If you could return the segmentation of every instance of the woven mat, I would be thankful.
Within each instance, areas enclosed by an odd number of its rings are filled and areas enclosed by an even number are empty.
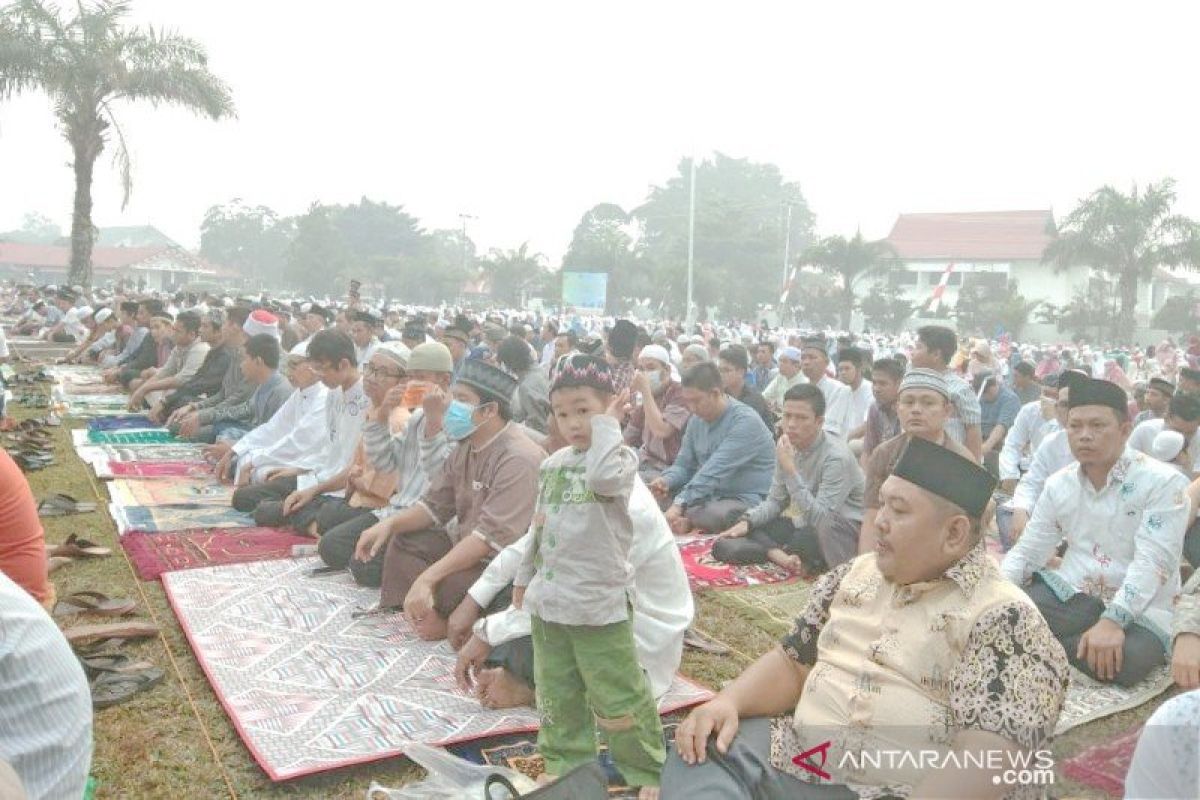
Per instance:
[[[213,505],[195,505],[121,506],[111,502],[109,510],[121,536],[130,531],[165,532],[201,528],[237,528],[254,527],[252,515],[241,513],[227,506]]]
[[[795,620],[804,608],[811,590],[811,582],[794,582],[732,589],[711,593],[711,597],[720,604],[737,612],[749,622],[767,633],[777,636],[785,635],[793,629]]]
[[[311,578],[309,572],[320,560],[308,557],[165,573],[161,578],[167,595],[198,660],[244,743],[272,780],[282,780],[401,755],[409,741],[443,745],[536,729],[538,718],[533,709],[488,710],[458,688],[452,673],[456,658],[447,642],[422,642],[400,614],[353,617],[354,610],[368,608],[378,601],[378,590],[358,587],[344,571]],[[679,677],[659,706],[665,714],[709,699],[713,693]]]
[[[731,565],[714,559],[711,552],[715,537],[705,537],[680,545],[680,552],[692,591],[718,588],[722,589],[791,582],[797,579],[789,572],[773,564],[742,566]]]
[[[230,507],[234,491],[233,485],[220,483],[211,476],[207,478],[179,478],[171,481],[127,479],[114,479],[106,485],[113,504],[123,507],[136,506],[189,505],[220,506]]]
[[[1111,797],[1124,797],[1124,784],[1142,728],[1139,724],[1127,732],[1116,737],[1107,742],[1089,747],[1061,764],[1062,773],[1077,782],[1102,791]]]
[[[292,547],[299,544],[312,545],[315,540],[278,528],[251,527],[238,529],[197,529],[162,533],[131,531],[121,537],[120,542],[142,580],[157,580],[164,572],[286,558],[291,557]]]
[[[103,462],[93,464],[97,477],[104,479],[123,478],[150,479],[203,478],[212,476],[212,467],[205,462],[187,461],[141,462]]]
[[[1054,735],[1060,735],[1078,726],[1124,711],[1138,707],[1153,700],[1170,688],[1172,681],[1169,664],[1165,664],[1136,686],[1126,689],[1114,684],[1095,681],[1076,669],[1071,667],[1067,693]]]

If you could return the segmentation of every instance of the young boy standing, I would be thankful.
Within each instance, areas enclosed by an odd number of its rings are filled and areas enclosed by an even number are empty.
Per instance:
[[[660,718],[634,648],[629,595],[633,582],[628,556],[634,531],[627,506],[637,477],[638,456],[624,444],[618,420],[628,399],[626,391],[615,397],[612,375],[606,362],[593,356],[575,355],[563,361],[549,395],[558,430],[569,444],[546,459],[540,468],[539,493],[530,535],[534,538],[514,581],[514,605],[531,613],[537,704],[543,720],[537,743],[546,763],[546,781],[596,758],[595,724],[605,733],[614,762],[630,785],[641,787],[640,798],[657,797],[660,770],[665,758]]]

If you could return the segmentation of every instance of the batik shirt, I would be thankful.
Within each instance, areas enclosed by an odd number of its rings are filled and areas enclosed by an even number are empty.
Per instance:
[[[917,764],[901,761],[888,770],[886,760],[877,768],[865,758],[848,759],[846,755],[898,749],[949,751],[957,733],[972,730],[991,732],[1026,750],[1039,749],[1054,730],[1066,690],[1068,665],[1064,651],[1027,595],[1001,576],[981,543],[937,579],[901,586],[886,580],[877,568],[875,554],[865,554],[826,573],[816,583],[792,633],[781,642],[786,655],[809,670],[794,716],[772,721],[771,759],[773,766],[807,782],[821,782],[818,776],[792,762],[794,757],[830,741],[823,768],[833,782],[845,784],[865,798],[885,794],[907,796],[924,774]]]
[[[1003,574],[1019,585],[1025,583],[1036,572],[1063,602],[1080,592],[1099,598],[1106,606],[1102,616],[1126,627],[1135,622],[1156,633],[1168,650],[1173,604],[1180,591],[1179,571],[1183,538],[1188,524],[1189,503],[1185,493],[1189,481],[1174,468],[1128,448],[1112,467],[1105,485],[1098,491],[1077,464],[1069,466],[1051,476],[1020,539],[1003,561]],[[1059,568],[1043,568],[1064,537],[1068,545]]]
[[[607,414],[592,417],[592,442],[587,451],[565,446],[546,459],[540,470],[537,502],[530,531],[531,542],[514,579],[514,586],[527,586],[523,607],[540,620],[562,624],[598,626],[629,620],[633,570],[628,559],[634,533],[629,507],[638,467],[637,453],[623,443],[619,424]]]

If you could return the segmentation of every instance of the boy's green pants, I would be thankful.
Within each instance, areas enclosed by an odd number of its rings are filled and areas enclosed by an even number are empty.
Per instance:
[[[605,734],[614,763],[631,786],[658,786],[665,757],[661,722],[645,676],[637,660],[630,620],[602,626],[571,626],[542,621],[535,616],[531,619],[537,701],[542,721],[537,743],[549,774],[559,776],[596,758],[596,726]]]

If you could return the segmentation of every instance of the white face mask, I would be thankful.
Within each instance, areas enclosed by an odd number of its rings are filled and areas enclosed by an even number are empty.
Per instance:
[[[652,392],[657,393],[663,386],[662,376],[659,371],[645,372]]]

